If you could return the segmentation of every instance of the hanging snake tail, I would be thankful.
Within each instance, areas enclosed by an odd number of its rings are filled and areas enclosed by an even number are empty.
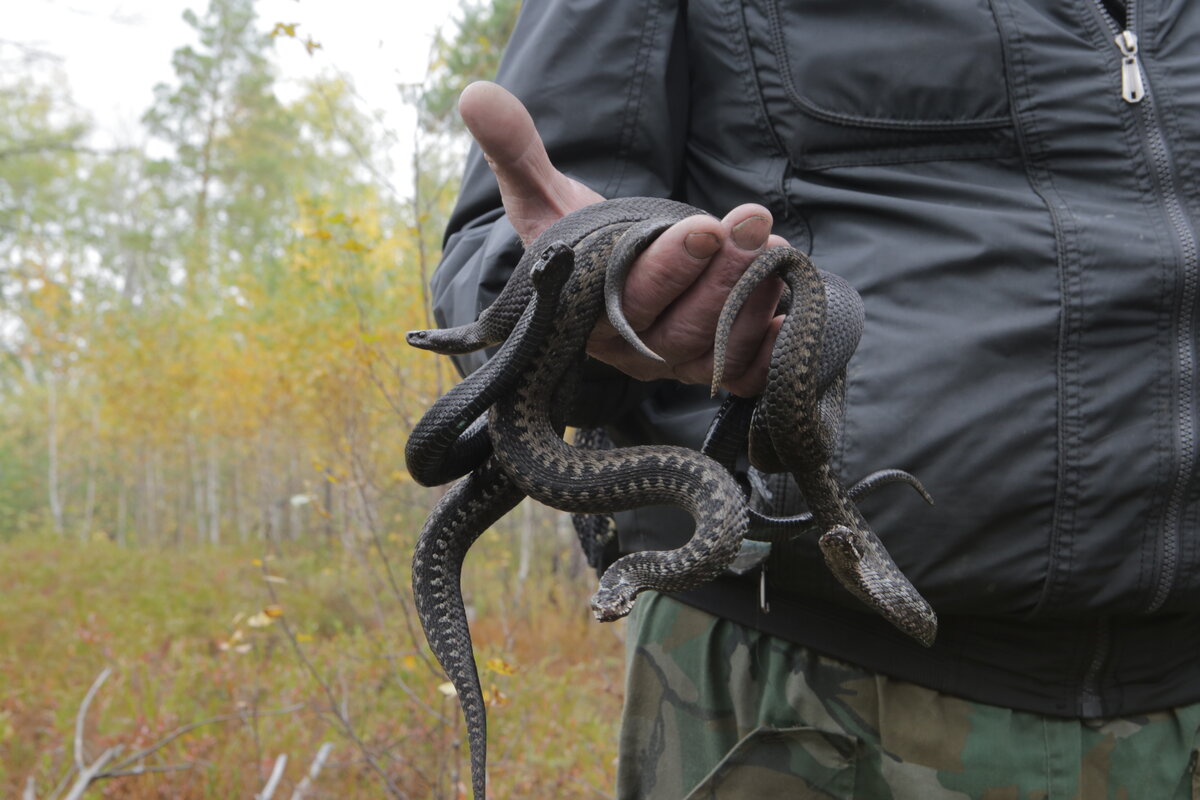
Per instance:
[[[625,316],[623,308],[623,291],[629,270],[635,260],[651,243],[677,220],[652,218],[630,226],[614,244],[606,269],[604,295],[607,317],[617,332],[643,356],[660,363],[665,363],[661,357],[644,344]]]
[[[747,441],[755,403],[752,399],[729,394],[718,409],[704,439],[700,452],[713,459],[736,477],[738,473],[738,462]],[[750,509],[750,530],[747,539],[772,542],[786,540],[813,531],[813,518],[811,512],[780,516],[769,515],[755,510],[752,505]],[[934,500],[918,478],[905,470],[891,468],[873,471],[850,486],[847,491],[849,498],[856,501],[869,496],[885,486],[900,483],[908,485],[929,505],[934,505]],[[748,492],[750,481],[740,481]],[[832,427],[823,418],[822,427]],[[576,447],[581,437],[577,436]]]
[[[416,482],[424,486],[436,486],[455,480],[480,464],[492,451],[483,416],[501,394],[511,391],[521,371],[531,363],[552,326],[559,302],[559,293],[574,265],[574,252],[563,243],[552,243],[544,249],[528,270],[529,284],[535,290],[512,331],[495,356],[461,381],[434,403],[413,428],[405,447],[406,468]]]
[[[450,488],[434,509],[419,535],[413,558],[413,592],[419,620],[432,651],[455,688],[465,718],[471,759],[472,785],[475,800],[485,799],[486,755],[486,708],[479,678],[460,584],[462,567],[467,551],[483,532],[517,505],[524,496],[491,456],[482,465]]]
[[[772,516],[750,509],[750,530],[746,539],[774,543],[789,540],[815,531],[818,526],[811,511],[785,516]],[[910,486],[929,504],[933,505],[933,500],[919,480],[910,473],[899,469],[886,469],[872,472],[846,489],[850,501],[857,501],[872,494],[886,485],[900,483]]]
[[[510,511],[524,496],[493,456],[486,454],[482,464],[473,465],[473,472],[449,490],[432,512],[418,538],[413,561],[413,592],[421,625],[434,654],[455,687],[466,722],[471,757],[473,790],[476,800],[484,799],[486,768],[486,713],[461,591],[461,567],[469,549],[482,532]],[[560,292],[575,263],[572,249],[556,242],[545,248],[528,273],[534,294],[513,333],[496,356],[455,388],[466,387],[449,403],[444,396],[421,423],[429,428],[409,443],[410,471],[414,454],[421,469],[448,471],[447,461],[463,447],[459,432],[511,388],[543,343],[559,303]],[[451,432],[446,435],[438,435],[439,424]],[[468,431],[482,424],[476,421]]]

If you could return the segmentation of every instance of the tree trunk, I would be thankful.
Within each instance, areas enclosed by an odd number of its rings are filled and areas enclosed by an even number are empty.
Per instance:
[[[206,481],[208,532],[208,540],[211,545],[218,545],[220,540],[219,478],[217,445],[215,436],[209,436],[206,458]]]
[[[533,531],[535,524],[534,502],[526,497],[522,504],[522,525],[519,543],[519,554],[517,576],[517,588],[518,594],[528,578],[531,558],[531,551],[533,540]]]
[[[333,514],[333,484],[330,479],[331,473],[328,467],[323,469],[322,475],[324,480],[324,492],[323,509],[325,516],[324,520],[325,538],[327,545],[332,549],[334,541]]]
[[[118,545],[124,547],[126,543],[127,505],[127,488],[124,473],[119,471],[117,477],[118,488],[116,528],[115,533],[116,541]]]
[[[585,563],[582,548],[578,545],[577,535],[572,524],[570,514],[563,512],[555,512],[555,528],[558,539],[558,551],[565,554],[566,559],[565,572],[570,579],[578,579],[584,572]]]
[[[86,469],[85,495],[82,524],[80,530],[80,538],[84,541],[90,538],[96,499],[96,479],[98,451],[99,423],[99,412],[97,407],[93,407],[91,431]]]
[[[58,441],[59,436],[58,425],[58,391],[56,377],[51,373],[47,378],[47,432],[48,464],[47,468],[48,498],[54,532],[61,534],[64,527],[63,512],[59,484]]]
[[[193,511],[193,528],[197,544],[203,540],[205,525],[205,499],[202,469],[194,435],[190,431],[186,438],[186,456],[188,472],[191,488]],[[184,503],[180,502],[181,520]]]
[[[242,461],[240,454],[233,457],[233,477],[231,489],[231,513],[234,526],[239,542],[246,542],[246,529],[242,515],[242,509],[243,503],[241,494],[242,488]]]

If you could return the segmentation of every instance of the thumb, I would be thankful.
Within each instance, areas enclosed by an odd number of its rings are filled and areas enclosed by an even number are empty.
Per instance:
[[[524,243],[528,244],[555,221],[568,213],[603,199],[600,195],[580,183],[569,178],[553,166],[531,117],[519,99],[495,83],[475,82],[464,90],[459,101],[460,114],[497,178],[506,213]]]

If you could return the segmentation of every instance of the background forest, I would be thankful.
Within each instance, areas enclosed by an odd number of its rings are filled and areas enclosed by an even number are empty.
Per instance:
[[[425,285],[437,258],[466,143],[453,106],[467,81],[493,75],[519,0],[467,3],[435,42],[425,83],[398,88],[395,101],[418,109],[416,131],[387,130],[365,109],[350,80],[331,72],[281,100],[273,47],[319,48],[320,31],[300,33],[285,20],[257,18],[253,0],[199,0],[185,18],[193,34],[173,55],[174,80],[159,85],[141,120],[144,146],[97,149],[89,144],[90,119],[72,103],[68,82],[53,58],[15,42],[0,41],[0,683],[0,796],[13,798],[466,797],[467,762],[456,698],[423,644],[407,588],[414,537],[438,492],[413,485],[403,468],[403,445],[413,421],[457,378],[445,360],[407,348],[403,332],[432,325]],[[464,575],[491,718],[490,785],[497,796],[605,797],[610,795],[620,700],[621,630],[589,622],[586,599],[593,584],[559,515],[528,505],[481,539]],[[409,136],[414,144],[411,185],[395,186],[388,143]]]

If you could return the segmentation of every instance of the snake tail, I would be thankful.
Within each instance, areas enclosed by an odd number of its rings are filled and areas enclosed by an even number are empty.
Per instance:
[[[419,620],[432,651],[455,688],[466,723],[471,760],[472,783],[475,800],[485,800],[487,730],[485,703],[475,661],[466,612],[460,586],[462,566],[468,550],[483,532],[517,505],[524,496],[492,457],[451,487],[434,509],[420,533],[414,553],[412,571],[414,598]]]
[[[604,288],[605,303],[608,319],[616,331],[640,354],[659,363],[666,363],[659,355],[646,346],[628,321],[623,308],[623,290],[631,266],[638,256],[663,232],[674,223],[669,220],[652,218],[630,226],[614,244],[607,264]]]
[[[788,540],[813,532],[817,526],[812,513],[806,512],[783,517],[767,515],[750,509],[750,531],[745,538],[753,540],[774,543]],[[932,506],[933,500],[919,480],[908,472],[898,469],[885,469],[870,473],[849,487],[847,493],[850,500],[857,501],[874,493],[886,485],[901,483],[908,485]]]

